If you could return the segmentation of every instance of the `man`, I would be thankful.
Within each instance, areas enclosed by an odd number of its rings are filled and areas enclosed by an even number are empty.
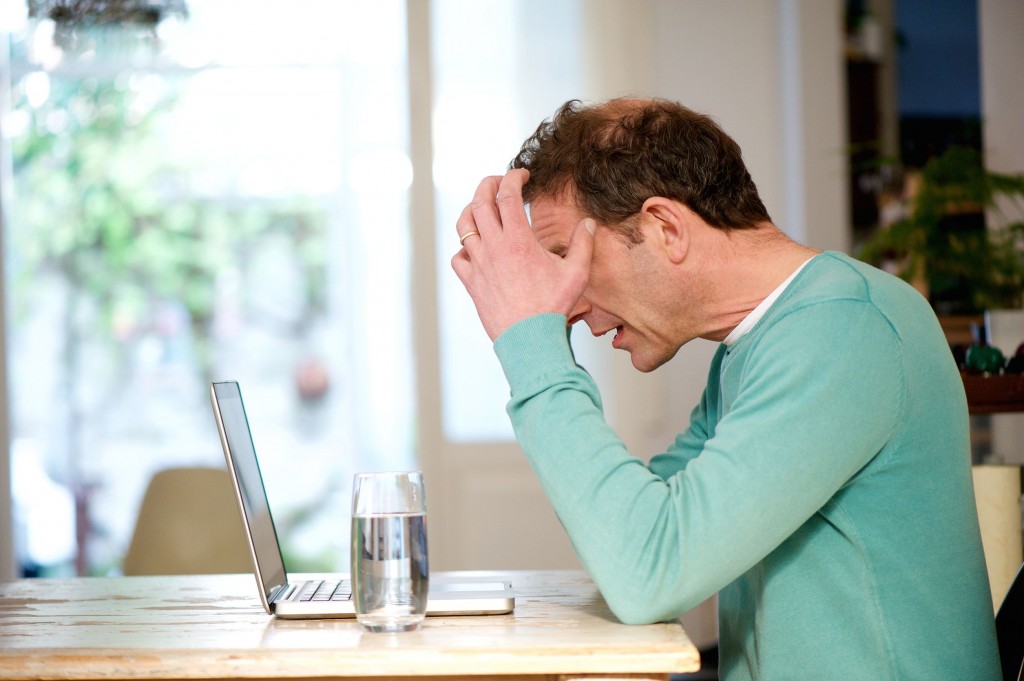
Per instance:
[[[997,679],[998,671],[992,608],[972,490],[965,395],[947,344],[927,301],[901,281],[839,253],[816,251],[791,241],[771,222],[733,140],[708,118],[665,100],[615,100],[592,107],[569,101],[526,142],[505,176],[484,179],[456,225],[462,247],[451,263],[471,296],[511,386],[508,410],[519,442],[543,485],[579,556],[615,614],[627,624],[669,620],[718,592],[721,672],[725,679]],[[614,332],[612,346],[628,351],[637,370],[650,372],[669,360],[694,337],[720,341],[703,396],[672,446],[646,463],[631,456],[603,419],[598,389],[574,360],[565,328],[582,319],[596,336]]]

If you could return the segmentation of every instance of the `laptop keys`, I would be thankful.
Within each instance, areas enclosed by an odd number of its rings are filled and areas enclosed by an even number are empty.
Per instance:
[[[318,582],[314,581],[305,583],[297,596],[297,600],[308,602],[349,601],[352,595],[350,580],[325,580]]]

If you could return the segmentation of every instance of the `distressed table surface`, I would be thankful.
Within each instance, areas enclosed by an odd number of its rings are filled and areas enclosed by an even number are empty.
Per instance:
[[[259,602],[253,575],[88,578],[25,580],[0,584],[0,680],[185,679],[301,679],[402,677],[536,679],[602,678],[663,679],[671,672],[694,671],[700,666],[698,652],[678,623],[627,627],[616,620],[585,573],[574,571],[517,571],[509,572],[463,573],[510,580],[517,594],[514,614],[495,616],[429,617],[419,631],[400,634],[366,634],[354,620],[281,620],[266,615]]]

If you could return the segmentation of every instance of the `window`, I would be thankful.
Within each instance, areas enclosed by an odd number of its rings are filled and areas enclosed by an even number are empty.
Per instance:
[[[336,569],[348,563],[347,526],[351,474],[357,469],[414,467],[412,420],[413,379],[409,304],[408,163],[405,8],[402,1],[352,2],[301,0],[277,10],[220,0],[191,3],[188,19],[161,21],[149,42],[131,32],[67,36],[49,20],[6,19],[10,98],[0,117],[6,190],[4,222],[15,533],[19,561],[27,574],[108,574],[118,570],[148,478],[161,467],[224,464],[207,397],[209,379],[239,379],[291,570]]]

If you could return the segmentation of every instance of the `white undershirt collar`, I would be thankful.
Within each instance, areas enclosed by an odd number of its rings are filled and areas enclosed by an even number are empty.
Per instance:
[[[751,329],[766,313],[771,306],[812,258],[810,258],[799,265],[797,269],[746,316],[727,336],[722,342],[725,346],[730,346]]]

